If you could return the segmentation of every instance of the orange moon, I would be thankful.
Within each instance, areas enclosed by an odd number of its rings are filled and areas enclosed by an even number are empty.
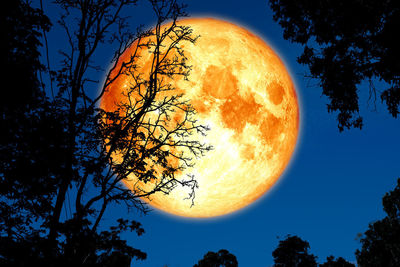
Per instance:
[[[163,211],[176,215],[188,217],[211,217],[225,215],[244,208],[266,193],[279,179],[289,162],[296,145],[299,129],[299,107],[294,84],[283,62],[270,46],[257,36],[244,28],[222,20],[210,18],[194,18],[180,20],[177,24],[190,26],[193,30],[194,35],[200,35],[195,44],[188,42],[184,44],[184,52],[192,69],[187,81],[183,79],[173,80],[174,86],[184,93],[184,97],[190,100],[197,112],[196,116],[199,122],[212,128],[205,137],[198,136],[199,140],[211,145],[215,148],[197,160],[193,169],[187,169],[188,173],[194,174],[199,186],[196,192],[193,207],[191,201],[186,199],[190,189],[178,187],[168,194],[158,193],[152,195],[149,204]],[[107,110],[112,109],[112,103],[123,94],[124,88],[123,84],[130,81],[121,80],[111,87],[103,96],[101,106]],[[128,58],[134,48],[125,51],[123,58]],[[151,58],[143,57],[141,65]],[[135,182],[125,182],[128,188]],[[182,177],[187,175],[182,173]]]

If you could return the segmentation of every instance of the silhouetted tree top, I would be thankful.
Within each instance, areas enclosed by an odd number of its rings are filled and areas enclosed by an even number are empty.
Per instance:
[[[195,267],[237,267],[238,263],[235,255],[231,254],[228,250],[222,249],[217,252],[218,253],[212,252],[207,252],[204,256],[198,263],[193,266]]]
[[[340,257],[336,259],[335,260],[334,256],[329,256],[328,258],[327,256],[327,261],[324,263],[319,265],[319,267],[355,267],[355,265],[347,261],[341,257]]]
[[[297,236],[289,236],[284,240],[279,241],[278,247],[274,250],[272,254],[275,262],[274,267],[310,267],[317,266],[316,257],[312,254],[309,253],[310,246],[308,242],[303,240]]]
[[[359,93],[361,82],[365,80],[370,82],[369,93],[371,98],[375,101],[376,95],[380,95],[381,100],[385,103],[390,114],[395,118],[399,115],[400,93],[400,54],[400,40],[396,38],[400,23],[400,3],[396,0],[379,1],[371,0],[327,0],[323,1],[315,0],[298,1],[284,0],[269,0],[270,6],[274,13],[273,18],[283,27],[285,39],[304,45],[304,51],[297,61],[308,66],[312,78],[316,78],[322,88],[322,94],[328,97],[330,102],[327,106],[328,112],[338,112],[337,118],[339,131],[352,127],[361,128],[363,123],[359,111]],[[375,80],[384,82],[379,88],[375,88],[374,84]]]
[[[362,248],[356,252],[357,262],[360,267],[379,266],[384,266],[391,267],[400,266],[400,177],[397,182],[397,185],[393,191],[387,192],[383,198],[383,208],[387,215],[386,217],[382,219],[370,224],[368,229],[361,240]]]

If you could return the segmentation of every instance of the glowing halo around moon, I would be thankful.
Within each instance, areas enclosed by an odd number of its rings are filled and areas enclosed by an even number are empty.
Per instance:
[[[169,194],[155,193],[151,198],[150,205],[171,214],[188,217],[213,217],[231,213],[249,205],[270,189],[280,177],[289,162],[295,147],[299,130],[299,108],[294,83],[280,58],[262,39],[245,29],[225,21],[209,18],[194,18],[179,21],[179,24],[188,25],[193,29],[193,33],[200,36],[195,44],[184,43],[184,51],[192,68],[188,81],[181,79],[172,82],[176,87],[185,93],[185,97],[190,100],[197,112],[197,118],[201,124],[209,125],[211,129],[202,140],[213,145],[214,149],[196,161],[194,169],[187,171],[194,174],[200,187],[196,190],[195,205],[191,207],[191,200],[185,200],[189,191],[180,187],[176,188]],[[112,103],[122,94],[124,81],[117,81],[103,97],[101,105],[106,109],[112,109]],[[128,49],[121,58],[126,57],[133,53]]]

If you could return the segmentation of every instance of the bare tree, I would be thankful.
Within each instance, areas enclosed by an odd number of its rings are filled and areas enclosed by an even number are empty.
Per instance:
[[[182,94],[176,94],[176,89],[171,82],[177,75],[187,79],[190,70],[181,45],[186,42],[194,43],[196,39],[190,27],[177,24],[178,16],[186,15],[176,1],[150,1],[158,19],[155,29],[139,34],[134,42],[129,42],[120,47],[115,57],[113,66],[108,74],[98,98],[105,95],[112,84],[120,79],[129,81],[129,85],[114,110],[99,109],[97,120],[99,124],[97,135],[101,145],[96,152],[100,157],[98,162],[107,163],[106,167],[107,171],[93,176],[93,180],[99,189],[99,193],[87,201],[83,206],[81,202],[81,197],[90,173],[86,172],[81,180],[76,201],[77,212],[88,211],[97,200],[102,202],[101,209],[92,228],[96,228],[108,204],[114,201],[123,201],[129,207],[133,207],[143,211],[147,210],[140,198],[149,198],[153,193],[161,192],[167,194],[178,185],[190,187],[191,193],[187,196],[193,201],[194,193],[197,183],[193,176],[188,176],[183,179],[177,179],[175,174],[193,166],[192,157],[200,157],[211,148],[193,138],[194,133],[204,135],[208,128],[203,125],[198,124],[195,118],[196,113],[189,101],[184,99]],[[146,63],[152,66],[143,73],[143,67],[137,63],[142,53],[150,53],[152,58]],[[120,60],[122,54],[129,48],[131,53],[126,61]],[[128,188],[120,181],[131,181],[132,187]],[[162,28],[162,23],[172,20],[166,28]],[[179,114],[180,119],[175,118],[174,114]],[[144,188],[143,184],[152,184]]]
[[[38,248],[42,256],[53,265],[52,259],[59,259],[57,264],[99,264],[105,266],[121,258],[123,265],[128,264],[133,256],[144,260],[145,254],[129,246],[119,235],[124,230],[133,230],[140,234],[144,232],[139,223],[122,218],[118,220],[118,225],[107,231],[99,231],[99,225],[108,206],[112,203],[125,204],[127,208],[146,212],[147,208],[142,200],[158,192],[167,194],[178,185],[189,187],[191,192],[188,197],[193,203],[196,180],[190,175],[180,179],[176,176],[186,168],[193,166],[192,158],[201,156],[212,147],[201,143],[194,137],[198,134],[204,134],[209,129],[196,121],[194,108],[172,84],[176,77],[187,79],[190,69],[182,47],[184,43],[197,41],[190,27],[179,25],[178,18],[186,15],[184,7],[175,0],[149,0],[157,20],[154,29],[132,33],[127,18],[121,15],[124,9],[136,4],[137,0],[83,0],[79,1],[55,0],[63,11],[58,21],[67,36],[69,48],[61,53],[61,67],[56,70],[47,69],[51,79],[52,98],[49,105],[63,127],[61,144],[64,160],[53,177],[56,190],[50,194],[54,200],[49,213],[42,218],[41,230],[38,235],[45,248]],[[98,91],[99,82],[92,78],[104,72],[100,66],[94,65],[97,49],[108,42],[118,48],[100,91]],[[114,109],[102,109],[99,102],[120,79],[129,80],[129,85]],[[143,53],[150,55],[150,68],[144,69],[138,62]],[[132,179],[130,189],[122,183]],[[121,57],[127,51],[133,51],[128,57]],[[63,209],[67,215],[62,216]]]

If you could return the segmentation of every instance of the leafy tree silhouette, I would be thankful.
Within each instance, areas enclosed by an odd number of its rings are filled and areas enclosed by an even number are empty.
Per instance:
[[[62,115],[52,112],[51,105],[47,99],[43,86],[38,76],[44,68],[39,59],[40,54],[38,50],[41,45],[41,32],[50,30],[50,20],[40,10],[32,8],[24,1],[7,1],[2,6],[0,13],[1,26],[3,39],[1,43],[1,58],[3,66],[8,66],[2,71],[3,87],[6,97],[2,97],[0,101],[0,123],[2,131],[0,142],[0,249],[1,260],[4,265],[12,264],[14,260],[25,259],[21,256],[21,252],[27,258],[32,257],[37,253],[36,243],[41,244],[44,239],[40,237],[43,230],[31,227],[39,221],[43,221],[52,213],[52,201],[57,191],[57,179],[60,167],[64,161],[64,134],[62,122]]]
[[[400,94],[400,64],[398,60],[400,53],[398,48],[400,44],[398,39],[393,38],[397,33],[400,23],[400,6],[398,1],[390,0],[382,2],[371,0],[361,1],[357,0],[343,1],[332,0],[324,1],[315,0],[301,1],[279,0],[269,0],[270,6],[274,13],[274,20],[280,23],[284,31],[283,35],[285,39],[304,45],[304,51],[297,61],[308,66],[311,77],[317,79],[322,89],[322,94],[328,97],[330,102],[327,106],[328,112],[338,112],[337,118],[339,131],[353,127],[362,128],[362,118],[359,113],[359,91],[361,82],[366,81],[370,82],[369,90],[370,97],[375,101],[378,93],[392,116],[396,118],[399,114]],[[382,90],[377,89],[374,84],[377,79]]]
[[[288,235],[286,239],[280,241],[278,247],[274,250],[272,254],[275,262],[274,266],[279,267],[314,267],[318,266],[323,267],[354,267],[355,265],[346,261],[346,260],[341,257],[336,259],[332,256],[327,257],[327,261],[324,263],[318,265],[316,261],[317,257],[309,253],[310,246],[308,242],[303,240],[297,236],[292,236]]]
[[[340,257],[336,259],[332,256],[328,256],[330,257],[327,257],[327,261],[325,263],[318,265],[321,267],[355,267],[355,265],[347,261],[341,257]]]
[[[50,22],[44,14],[23,1],[9,1],[1,12],[1,20],[7,32],[5,63],[11,65],[9,77],[15,77],[14,87],[18,90],[8,101],[1,100],[2,129],[7,129],[6,138],[1,139],[0,201],[0,264],[7,266],[24,266],[30,264],[50,266],[113,266],[118,265],[129,266],[132,259],[146,259],[146,254],[132,247],[119,236],[124,231],[134,231],[140,236],[144,231],[140,223],[123,218],[117,219],[117,225],[101,232],[99,226],[108,206],[114,203],[145,213],[149,210],[141,199],[158,192],[167,194],[179,185],[189,187],[192,193],[188,197],[193,199],[197,183],[193,176],[180,180],[175,177],[176,173],[191,165],[191,157],[202,155],[211,148],[193,139],[193,132],[205,133],[208,128],[194,120],[195,110],[181,95],[176,94],[173,87],[165,81],[180,77],[187,78],[190,69],[181,46],[186,42],[195,42],[191,28],[178,25],[177,18],[186,15],[182,6],[174,0],[149,0],[158,22],[154,30],[131,32],[128,19],[121,15],[125,9],[136,4],[137,0],[118,0],[78,1],[56,0],[56,4],[63,10],[58,22],[65,31],[70,49],[60,52],[61,67],[57,69],[44,68],[40,61],[39,47],[44,33],[49,30]],[[120,102],[116,111],[103,110],[97,106],[101,98],[120,76],[130,76],[135,82],[127,90],[127,97],[132,103]],[[98,88],[98,82],[91,78],[102,73],[102,69],[94,64],[97,48],[109,42],[118,46],[112,65],[98,95],[92,95]],[[141,50],[150,51],[153,66],[145,74],[135,62]],[[130,175],[155,186],[147,190],[137,187],[131,190],[122,185],[123,179],[129,179]],[[51,93],[49,97],[45,92],[50,92],[40,80],[43,69],[51,77]],[[119,60],[123,52],[134,45],[135,53],[122,64]],[[183,120],[178,122],[171,119],[176,109],[183,111]],[[152,112],[160,115],[156,121],[147,120]],[[165,22],[172,22],[165,30],[161,31],[161,25]],[[168,157],[175,157],[180,164],[172,164]],[[187,148],[183,154],[181,147]],[[21,75],[22,70],[28,75]]]
[[[274,250],[272,254],[275,262],[274,266],[279,267],[310,267],[317,266],[316,258],[313,254],[309,254],[309,249],[310,247],[308,242],[303,240],[297,236],[292,236],[288,235],[286,239],[279,241],[278,247]]]
[[[370,224],[368,229],[361,240],[362,245],[361,250],[356,251],[357,262],[360,267],[369,266],[385,266],[392,267],[400,265],[400,177],[397,181],[397,185],[393,191],[386,193],[382,200],[383,204],[383,208],[387,215],[382,219]]]
[[[198,263],[193,266],[196,267],[218,267],[222,266],[227,267],[237,267],[238,263],[236,257],[228,251],[224,249],[220,249],[217,253],[213,252],[207,252],[204,256]]]

